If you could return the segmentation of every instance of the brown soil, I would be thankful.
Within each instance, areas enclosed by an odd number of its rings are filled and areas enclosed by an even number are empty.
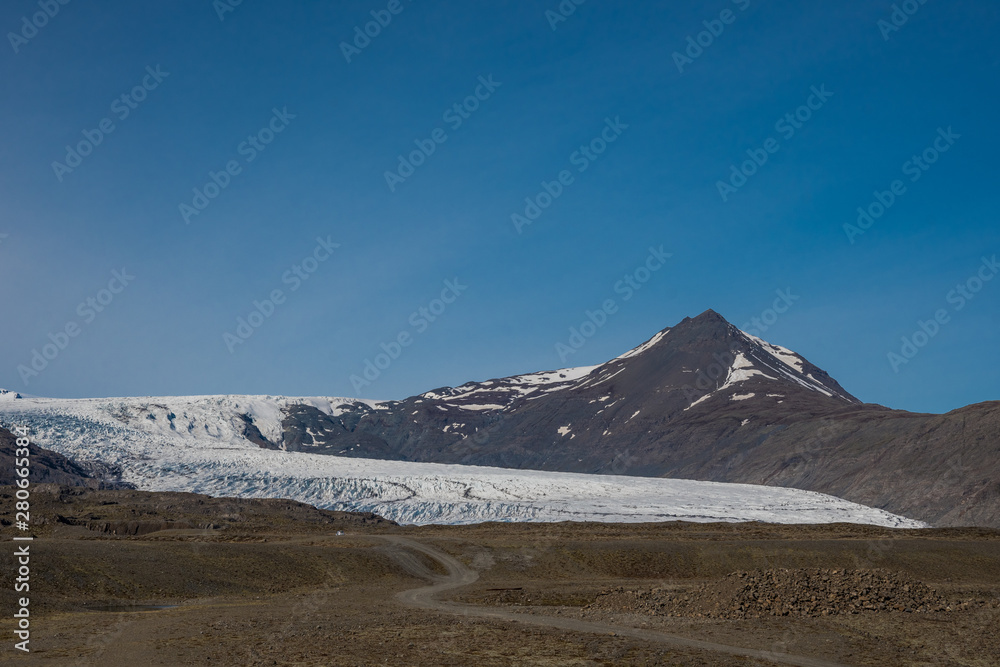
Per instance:
[[[762,524],[485,524],[461,527],[399,527],[373,517],[323,512],[297,502],[214,499],[194,495],[57,489],[31,496],[36,538],[31,547],[31,655],[12,650],[14,593],[8,585],[0,596],[0,632],[9,639],[0,651],[0,665],[108,665],[499,665],[1000,665],[1000,531],[966,529],[903,531],[857,526],[774,526]],[[667,616],[649,603],[654,593],[665,601],[690,597],[683,615]],[[157,524],[154,532],[133,531],[130,522]],[[850,613],[862,595],[876,608]],[[12,549],[4,549],[0,564],[12,571]],[[137,605],[177,605],[160,611],[139,611]],[[736,601],[744,606],[743,616],[723,612]],[[0,520],[11,504],[0,488]],[[102,532],[105,525],[121,525],[123,530]]]

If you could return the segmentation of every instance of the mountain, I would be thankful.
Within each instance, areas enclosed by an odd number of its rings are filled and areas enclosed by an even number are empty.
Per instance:
[[[660,332],[641,345],[601,365],[519,375],[440,388],[399,401],[368,401],[336,398],[204,397],[106,400],[103,409],[128,426],[177,439],[232,438],[265,449],[359,458],[760,484],[816,491],[939,525],[979,525],[1000,527],[1000,402],[983,403],[942,415],[915,414],[860,402],[824,371],[794,352],[744,333],[711,310]],[[49,403],[49,415],[67,417],[74,409]],[[42,398],[0,401],[0,408],[33,404]],[[95,422],[85,427],[100,435],[108,424]],[[69,420],[66,429],[79,428],[78,421]]]
[[[262,446],[362,457],[473,464],[581,472],[609,472],[659,476],[682,440],[701,448],[729,435],[731,418],[736,418],[742,437],[753,437],[781,418],[803,418],[841,410],[861,404],[825,372],[793,352],[740,332],[712,310],[688,319],[617,358],[597,366],[548,371],[436,389],[407,399],[376,404],[343,403],[328,411],[307,404],[289,409],[280,440]],[[675,442],[663,443],[663,436],[670,436]]]

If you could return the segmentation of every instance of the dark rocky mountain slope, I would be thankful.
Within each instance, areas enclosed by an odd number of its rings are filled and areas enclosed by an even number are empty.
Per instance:
[[[661,332],[636,349],[597,367],[529,374],[440,389],[375,407],[360,403],[344,404],[332,416],[308,405],[293,406],[285,413],[283,442],[266,446],[347,456],[581,472],[670,477],[786,486],[822,492],[941,525],[1000,525],[1000,401],[974,405],[943,415],[915,414],[860,402],[825,372],[797,354],[744,333],[711,310]]]

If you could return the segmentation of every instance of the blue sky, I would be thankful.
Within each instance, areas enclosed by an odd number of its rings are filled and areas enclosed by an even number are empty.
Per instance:
[[[0,343],[0,386],[39,396],[86,396],[239,393],[395,398],[464,381],[608,360],[683,318],[713,308],[738,326],[763,315],[772,321],[762,337],[800,352],[864,400],[910,410],[939,412],[999,397],[996,382],[1000,285],[988,260],[1000,251],[996,200],[1000,9],[994,2],[926,2],[892,18],[892,3],[706,2],[584,3],[556,23],[559,2],[251,2],[222,12],[208,0],[155,4],[70,2],[28,28],[39,2],[16,0],[0,9],[3,100],[0,110],[0,303],[6,316]],[[616,310],[564,363],[555,347],[610,298]],[[900,194],[862,234],[844,230],[897,180]],[[660,247],[672,256],[631,294],[619,284]],[[529,225],[512,222],[546,188],[557,195]],[[761,154],[744,185],[719,194],[733,167]],[[779,289],[798,297],[776,319],[767,314]],[[237,328],[278,289],[281,303],[252,319],[259,327]],[[370,384],[358,384],[368,360],[385,366]],[[402,335],[407,344],[395,359],[375,358]],[[398,161],[419,147],[426,147],[412,173]],[[366,22],[376,35],[343,53]],[[929,148],[934,164],[906,164]],[[79,163],[66,151],[84,142]],[[888,354],[911,355],[893,367]]]

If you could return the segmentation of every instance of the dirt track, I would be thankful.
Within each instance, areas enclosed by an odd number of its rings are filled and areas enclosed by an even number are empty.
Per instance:
[[[397,594],[397,598],[405,604],[425,609],[467,616],[500,619],[538,626],[552,627],[567,631],[632,637],[644,640],[738,656],[743,656],[803,667],[846,667],[842,664],[806,657],[744,648],[672,635],[665,633],[623,626],[583,621],[577,619],[503,611],[492,608],[460,603],[440,601],[438,595],[475,583],[479,577],[477,572],[467,567],[458,560],[436,549],[413,539],[394,536],[381,537],[400,547],[421,553],[435,560],[447,571],[447,575],[437,575],[425,570],[423,575],[435,582],[429,586],[408,590]]]

